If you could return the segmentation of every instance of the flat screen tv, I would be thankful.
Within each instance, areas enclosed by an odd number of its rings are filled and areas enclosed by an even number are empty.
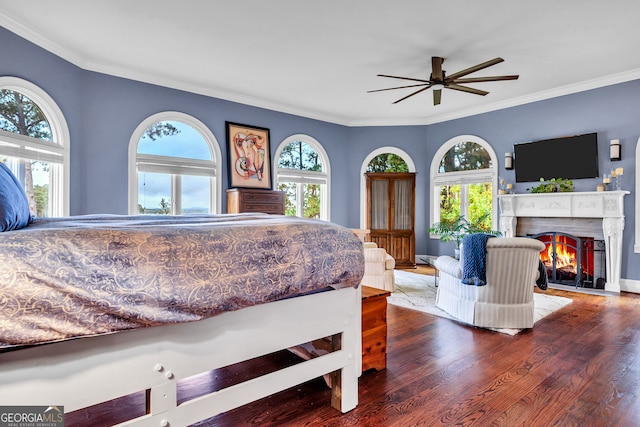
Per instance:
[[[514,145],[515,167],[516,182],[528,182],[539,181],[541,177],[547,180],[554,178],[572,179],[593,178],[599,176],[598,159],[597,133],[590,133],[581,135],[543,140]]]

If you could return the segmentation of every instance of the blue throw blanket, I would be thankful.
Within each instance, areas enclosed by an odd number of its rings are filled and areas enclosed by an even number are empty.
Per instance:
[[[471,234],[464,236],[462,244],[464,248],[464,255],[462,261],[462,283],[469,285],[482,286],[486,285],[486,244],[489,238],[494,236],[486,234]]]

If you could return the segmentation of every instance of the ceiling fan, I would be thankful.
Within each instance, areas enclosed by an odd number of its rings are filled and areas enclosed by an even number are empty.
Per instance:
[[[392,103],[395,104],[426,90],[432,87],[433,91],[434,106],[441,104],[441,93],[443,88],[451,89],[483,96],[488,94],[489,92],[461,85],[463,84],[507,80],[514,80],[518,79],[519,75],[493,76],[488,77],[464,78],[464,76],[494,65],[504,61],[503,58],[498,57],[447,76],[442,68],[445,58],[439,57],[432,57],[432,72],[428,80],[380,74],[377,76],[419,82],[415,84],[368,91],[368,93],[409,88],[420,88],[412,93]]]

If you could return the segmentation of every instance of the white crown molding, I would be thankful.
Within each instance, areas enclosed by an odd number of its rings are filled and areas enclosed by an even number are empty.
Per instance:
[[[7,16],[0,13],[0,26],[4,27],[10,31],[32,43],[64,59],[81,68],[82,68],[83,59],[71,50],[64,48],[38,33],[29,27]]]
[[[76,53],[53,42],[27,26],[7,16],[0,14],[0,25],[42,48],[83,69],[114,76],[207,96],[255,107],[351,127],[368,126],[402,126],[434,124],[544,100],[633,80],[640,79],[640,68],[600,78],[589,80],[503,101],[444,114],[410,120],[404,119],[386,119],[360,120],[295,106],[242,93],[228,91],[220,88],[207,87],[126,68],[118,67],[84,58]]]
[[[413,121],[405,121],[401,120],[391,121],[382,120],[366,121],[353,121],[346,124],[349,126],[377,126],[426,125],[444,122],[448,121],[521,105],[572,94],[634,80],[640,79],[640,69],[635,69],[624,72],[572,84],[528,95],[486,105],[457,111],[456,112],[439,115]]]
[[[213,88],[195,84],[185,81],[173,79],[143,72],[136,71],[132,69],[126,69],[96,62],[88,62],[83,65],[75,64],[86,70],[146,83],[206,96],[250,106],[327,122],[348,126],[348,122],[342,117],[313,110],[305,109],[243,93],[229,91],[219,88]]]

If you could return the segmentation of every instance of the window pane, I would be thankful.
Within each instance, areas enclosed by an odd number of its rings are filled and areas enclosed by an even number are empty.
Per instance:
[[[297,216],[297,187],[295,183],[280,183],[277,190],[285,192],[285,215],[290,216]]]
[[[209,213],[211,190],[210,192],[211,177],[201,176],[182,175],[182,214],[205,213]]]
[[[24,189],[28,200],[31,214],[37,217],[45,217],[49,216],[50,180],[50,165],[46,162],[26,160],[22,159],[0,156],[0,161],[8,166],[12,171]]]
[[[4,89],[0,89],[0,129],[10,132],[48,141],[52,141],[52,134],[50,126],[42,111],[37,104],[23,94],[12,90]]]
[[[371,160],[367,167],[367,172],[409,172],[408,167],[405,161],[400,157],[395,154],[389,153],[385,153],[377,156]]]
[[[475,223],[482,219],[481,224],[482,229],[488,231],[492,230],[492,187],[491,183],[479,183],[475,184],[469,184],[468,188],[469,208],[468,218],[470,222]]]
[[[212,160],[211,152],[208,145],[200,133],[191,127],[183,123],[175,121],[164,121],[154,124],[148,128],[140,139],[137,150],[138,153],[206,160]]]
[[[322,164],[317,152],[309,144],[299,141],[289,143],[286,147],[284,147],[278,160],[278,166],[282,168],[295,169],[311,171],[322,171]]]
[[[304,198],[304,211],[303,218],[309,218],[320,219],[321,205],[321,184],[303,184]]]
[[[492,165],[489,153],[480,145],[470,141],[457,144],[448,151],[442,158],[439,168],[439,173],[458,171],[485,169],[492,167]]]
[[[440,211],[440,222],[452,222],[459,218],[460,214],[461,199],[460,198],[460,187],[459,183],[454,185],[444,186],[439,187]]]
[[[138,174],[138,212],[146,214],[171,214],[171,174],[164,174],[143,172]]]

